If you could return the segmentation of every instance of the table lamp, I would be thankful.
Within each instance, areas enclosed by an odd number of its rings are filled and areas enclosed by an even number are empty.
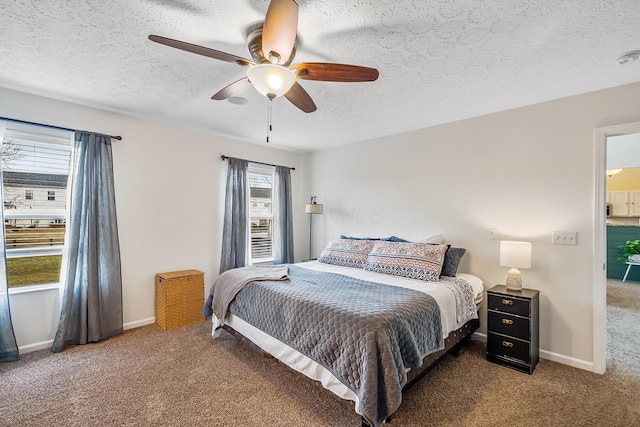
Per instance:
[[[509,290],[518,291],[522,291],[522,283],[521,274],[518,268],[531,268],[531,256],[532,246],[530,242],[508,241],[500,241],[500,265],[504,267],[510,267],[506,281],[506,288]]]

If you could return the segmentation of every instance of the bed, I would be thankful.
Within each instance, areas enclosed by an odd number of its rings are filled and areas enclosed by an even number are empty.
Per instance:
[[[213,306],[213,337],[218,337],[222,329],[248,340],[289,367],[316,381],[339,397],[354,402],[356,412],[362,416],[363,425],[379,426],[400,406],[403,392],[447,353],[455,353],[479,326],[477,307],[483,296],[483,283],[478,277],[462,273],[433,280],[410,278],[368,267],[375,257],[372,243],[346,243],[359,249],[351,252],[325,250],[320,260],[281,266],[234,269],[220,276],[233,284],[226,284],[219,278],[212,288],[208,304]],[[439,261],[442,267],[447,247],[441,244]],[[224,311],[215,305],[226,298],[227,302]],[[382,270],[389,269],[387,262]]]

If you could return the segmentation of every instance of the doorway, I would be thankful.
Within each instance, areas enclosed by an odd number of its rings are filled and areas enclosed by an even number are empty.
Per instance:
[[[593,275],[594,279],[593,290],[593,325],[594,335],[593,339],[594,351],[594,363],[593,370],[597,373],[604,373],[606,369],[607,355],[607,270],[606,229],[606,177],[605,172],[607,168],[607,140],[612,137],[640,133],[640,122],[626,124],[595,129],[595,186],[594,241],[594,252]]]

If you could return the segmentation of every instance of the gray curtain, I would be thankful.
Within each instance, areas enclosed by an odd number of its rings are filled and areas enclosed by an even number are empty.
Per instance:
[[[274,243],[274,264],[294,263],[293,242],[293,218],[291,196],[291,172],[290,168],[276,165],[275,180],[274,233],[273,237]]]
[[[58,328],[51,351],[56,352],[62,351],[66,346],[100,341],[122,332],[123,328],[121,263],[118,236],[113,176],[111,142],[110,136],[76,130],[75,136],[73,178],[70,203],[70,217],[68,235],[68,265]]]
[[[5,362],[18,360],[19,354],[16,340],[12,324],[9,301],[6,256],[5,237],[5,228],[1,225],[0,238],[2,247],[2,251],[0,261],[0,362]],[[3,197],[2,168],[2,163],[0,160],[0,207],[4,207]],[[0,122],[0,148],[2,145],[3,136],[6,122]],[[4,225],[4,214],[3,208],[0,217]]]
[[[223,228],[222,249],[220,268],[220,274],[232,268],[242,267],[247,265],[248,219],[248,198],[247,194],[248,180],[248,161],[235,158],[228,158],[228,169],[226,187],[224,222]]]

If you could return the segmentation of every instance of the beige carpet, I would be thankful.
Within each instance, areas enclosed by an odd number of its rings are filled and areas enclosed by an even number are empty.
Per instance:
[[[19,362],[0,364],[0,426],[351,426],[360,426],[360,417],[353,412],[353,404],[339,399],[323,388],[226,334],[218,340],[210,340],[210,323],[202,323],[166,333],[154,325],[131,330],[102,343],[76,347],[59,354],[52,354],[46,350],[23,355]],[[598,375],[542,359],[532,376],[486,362],[484,342],[471,341],[458,358],[450,357],[406,393],[403,404],[392,420],[392,426],[640,426],[640,371],[639,360],[640,283],[611,283],[609,295],[610,309],[609,336],[610,352],[607,375]]]
[[[640,382],[640,282],[625,282],[609,279],[607,283],[607,336],[608,340],[607,355],[607,369],[618,375],[633,378]]]

